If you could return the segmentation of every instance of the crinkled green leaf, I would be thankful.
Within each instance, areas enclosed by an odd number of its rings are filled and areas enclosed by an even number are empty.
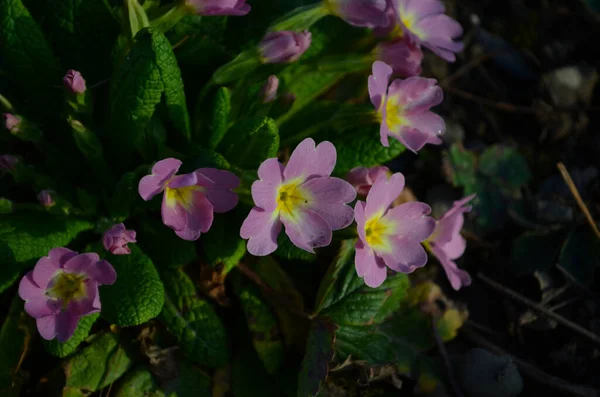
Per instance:
[[[109,200],[108,204],[111,216],[118,221],[124,221],[129,215],[132,206],[139,196],[138,189],[139,180],[143,177],[148,170],[146,166],[142,166],[132,172],[128,172],[122,175],[116,184],[112,195]]]
[[[279,148],[279,136],[277,127],[272,119],[265,117],[257,117],[241,121],[233,126],[227,133],[219,145],[219,150],[226,158],[229,162],[242,168],[248,169],[257,168],[265,159],[275,157]]]
[[[301,366],[301,370],[298,376],[298,397],[313,397],[318,395],[320,389],[321,383],[325,381],[329,370],[329,364],[334,355],[334,344],[336,327],[332,324],[321,321],[313,321],[310,331],[307,343],[305,356]]]
[[[164,387],[165,397],[211,397],[211,379],[206,373],[185,360],[182,360],[177,363],[177,375],[175,379],[169,381]]]
[[[382,164],[394,159],[404,151],[405,147],[395,139],[389,138],[390,147],[385,147],[380,143],[379,126],[372,125],[345,131],[337,137],[331,138],[331,142],[335,145],[337,152],[337,161],[334,173],[338,175],[344,175],[350,170],[355,167],[371,167]]]
[[[231,95],[229,89],[225,87],[220,87],[215,94],[213,101],[213,105],[212,112],[208,128],[204,127],[204,132],[201,136],[201,142],[209,148],[216,148],[219,143],[225,135],[227,131],[229,122],[229,116],[231,109]]]
[[[475,154],[468,150],[464,149],[461,145],[453,144],[448,151],[444,154],[450,168],[453,186],[470,186],[476,184],[476,164],[477,160]]]
[[[19,86],[21,94],[32,109],[38,109],[49,115],[59,110],[61,91],[54,87],[60,83],[63,73],[42,31],[21,0],[0,0],[0,55],[4,60],[4,64],[10,67],[12,77]]]
[[[276,250],[273,255],[281,259],[290,260],[299,260],[307,262],[312,262],[316,261],[317,257],[315,254],[310,253],[295,246],[290,240],[288,236],[283,233],[280,233],[277,239],[278,246]]]
[[[66,386],[69,387],[95,391],[99,390],[109,385],[119,379],[133,364],[132,358],[128,354],[119,341],[119,336],[111,333],[105,333],[92,341],[92,343],[67,361],[64,367],[66,378]]]
[[[190,139],[190,124],[180,72],[169,42],[162,33],[150,29],[146,29],[139,32],[136,36],[134,45],[112,80],[109,135],[122,154],[127,154],[144,141],[145,130],[164,94],[164,102],[167,108],[170,121],[178,132],[181,138],[186,141]]]
[[[525,232],[513,240],[512,246],[510,268],[514,274],[518,275],[531,274],[536,271],[544,270],[548,270],[556,263],[556,259],[562,243],[565,237],[565,232],[562,230],[550,230],[546,231],[539,231]]]
[[[151,372],[143,366],[139,366],[128,372],[119,382],[114,393],[114,397],[164,397],[164,393],[160,389]]]
[[[111,65],[111,53],[119,31],[118,21],[113,17],[111,9],[106,0],[49,0],[48,5],[48,27],[55,47],[63,63],[70,68],[80,71],[88,83],[94,84],[110,76]]]
[[[236,289],[252,338],[253,345],[268,373],[273,374],[279,369],[283,361],[283,343],[277,321],[270,308],[262,299],[259,292],[254,285],[246,284],[248,285],[236,285]]]
[[[0,214],[4,215],[12,213],[13,209],[13,203],[11,200],[4,198],[0,198]]]
[[[194,260],[197,256],[195,244],[192,242],[186,241],[178,237],[173,230],[158,221],[149,218],[141,222],[136,230],[138,243],[143,250],[152,260],[155,265],[158,269],[177,268],[185,265]]]
[[[558,262],[562,267],[580,283],[587,287],[591,287],[594,281],[595,275],[600,263],[600,242],[587,224],[578,227],[571,231],[564,245],[561,250]]]
[[[335,324],[340,325],[362,326],[381,323],[399,309],[409,286],[409,281],[406,275],[399,273],[388,277],[382,285],[376,288],[366,286],[363,279],[357,276],[354,263],[355,253],[355,240],[346,240],[342,242],[339,254],[331,266],[322,282],[317,296],[316,311],[321,315],[331,318]]]
[[[86,220],[75,218],[70,218],[42,213],[18,213],[0,217],[0,264],[0,292],[9,287],[11,283],[15,281],[21,271],[32,265],[41,257],[47,255],[52,248],[66,246],[81,232],[92,229],[94,225]]]
[[[102,304],[102,316],[110,322],[122,326],[132,326],[141,324],[158,316],[162,309],[164,302],[164,288],[152,260],[135,244],[129,244],[132,253],[128,255],[114,255],[107,253],[105,259],[114,266],[117,276],[115,284],[100,287],[100,296]]]
[[[220,154],[210,149],[201,149],[195,148],[189,158],[186,159],[180,171],[181,173],[188,172],[192,172],[199,168],[215,168],[227,170],[231,167],[228,161]]]
[[[480,172],[492,178],[503,187],[513,189],[518,189],[527,183],[531,177],[530,171],[526,161],[523,156],[519,154],[517,150],[513,148],[501,145],[494,145],[487,148],[482,154],[479,160],[479,168]]]
[[[62,343],[55,339],[49,341],[43,340],[46,350],[50,354],[61,358],[69,355],[75,351],[80,344],[82,342],[87,338],[92,327],[95,322],[99,317],[99,313],[94,313],[89,315],[88,315],[81,318],[74,333],[68,341]]]
[[[237,265],[246,253],[246,241],[239,236],[239,231],[244,219],[247,214],[238,207],[226,214],[220,215],[216,215],[215,220],[210,230],[202,236],[202,245],[207,260],[209,264],[220,269],[220,274],[226,274]]]
[[[478,175],[476,179],[475,185],[465,187],[464,192],[465,196],[475,193],[477,195],[473,201],[476,223],[485,230],[495,230],[502,227],[507,218],[507,213],[509,206],[509,199],[505,196],[500,187],[489,178]]]
[[[214,66],[222,64],[228,55],[226,47],[222,43],[225,37],[224,32],[227,25],[227,16],[217,16],[203,17],[195,15],[188,15],[182,19],[169,31],[167,36],[173,45],[178,45],[175,52],[178,60],[184,69],[190,73],[197,74],[198,68],[207,67],[211,67],[214,71]]]
[[[33,328],[28,325],[29,317],[23,310],[23,306],[24,302],[16,295],[8,309],[8,313],[0,330],[0,361],[0,395],[8,397],[18,396],[21,385],[16,379],[14,372],[22,354],[27,345],[29,339],[32,335]]]
[[[174,335],[186,356],[194,362],[207,367],[218,367],[223,365],[228,361],[230,352],[226,333],[222,323],[209,303],[197,297],[194,285],[187,275],[179,270],[169,270],[162,273],[166,291],[166,299],[164,308],[160,316],[161,321],[165,324],[170,333]]]

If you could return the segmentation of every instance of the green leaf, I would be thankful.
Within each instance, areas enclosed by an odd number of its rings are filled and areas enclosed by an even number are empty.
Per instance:
[[[198,69],[209,67],[214,71],[214,65],[221,65],[223,60],[227,59],[227,48],[221,43],[224,39],[224,33],[227,26],[227,16],[217,16],[203,17],[195,15],[188,15],[180,20],[167,34],[170,41],[174,46],[178,45],[176,53],[178,60],[182,66],[182,69],[189,70],[190,73],[197,73]]]
[[[9,214],[13,212],[13,203],[11,200],[4,198],[0,198],[0,214],[4,215]]]
[[[335,324],[340,325],[361,326],[381,323],[389,317],[400,308],[409,286],[408,276],[400,273],[388,277],[382,285],[376,288],[366,286],[363,279],[357,276],[354,264],[355,250],[354,245],[356,240],[344,240],[341,245],[340,252],[322,282],[317,296],[316,307],[316,312],[323,316],[331,318]]]
[[[239,236],[239,231],[243,221],[247,213],[238,207],[226,214],[221,215],[217,215],[210,230],[202,236],[202,242],[204,253],[209,264],[220,269],[220,272],[223,276],[236,266],[246,253],[246,241]]]
[[[265,159],[275,157],[279,148],[279,136],[277,127],[272,119],[265,117],[258,117],[242,121],[233,126],[227,133],[219,145],[219,151],[233,164],[246,169],[256,169]]]
[[[229,170],[231,167],[229,163],[221,154],[209,149],[199,149],[195,148],[189,158],[187,158],[182,167],[180,172],[192,172],[199,168],[215,168]]]
[[[236,354],[233,359],[231,373],[232,395],[238,397],[272,396],[276,395],[274,385],[257,354],[256,351],[249,346],[243,346],[236,350]]]
[[[330,138],[331,142],[335,145],[337,152],[337,161],[335,171],[335,175],[344,175],[353,168],[359,166],[366,167],[370,167],[382,164],[392,160],[405,151],[405,147],[395,139],[389,138],[390,147],[385,147],[380,143],[379,127],[372,125],[345,131],[340,136]]]
[[[119,145],[122,154],[127,154],[144,141],[144,132],[164,94],[164,99],[170,120],[184,142],[189,141],[191,133],[190,124],[180,72],[169,42],[162,33],[149,29],[144,29],[137,34],[133,47],[117,71],[113,79],[111,90],[110,125],[109,132],[111,141]]]
[[[502,186],[511,189],[518,189],[527,183],[531,177],[531,173],[524,157],[519,154],[516,149],[500,145],[494,145],[487,148],[481,156],[479,160],[479,168],[480,172],[494,179],[494,181]]]
[[[235,285],[236,292],[239,297],[241,305],[245,315],[250,332],[252,336],[252,342],[255,349],[269,374],[275,373],[280,367],[283,361],[283,345],[277,321],[270,308],[261,298],[258,290],[252,285]]]
[[[313,397],[318,395],[321,383],[325,381],[329,370],[329,364],[334,355],[335,326],[329,323],[320,321],[313,321],[307,342],[306,353],[301,366],[301,370],[298,376],[298,397]]]
[[[49,341],[43,340],[47,352],[58,357],[66,357],[75,351],[80,344],[82,342],[87,338],[92,327],[95,322],[99,317],[99,313],[95,313],[88,315],[81,318],[74,333],[68,341],[62,343],[55,339]]]
[[[94,84],[109,77],[112,68],[111,57],[113,47],[119,33],[119,24],[113,16],[109,4],[104,0],[49,0],[48,5],[48,25],[53,43],[61,60],[70,68],[80,71],[89,84]]]
[[[218,367],[227,363],[230,354],[227,337],[225,330],[220,320],[209,303],[197,297],[194,285],[187,275],[179,270],[169,270],[162,273],[166,291],[166,300],[164,308],[160,316],[161,321],[165,324],[170,333],[177,339],[185,355],[194,362],[207,367]]]
[[[31,108],[50,115],[54,112],[59,112],[61,102],[61,92],[54,87],[60,83],[62,76],[62,70],[53,54],[50,46],[46,40],[42,31],[21,0],[0,0],[0,54],[4,60],[3,64],[10,67],[15,84],[18,84],[20,93]]]
[[[61,397],[86,397],[90,393],[85,393],[79,389],[76,388],[64,387],[62,391]]]
[[[16,280],[20,272],[33,265],[33,262],[46,255],[52,248],[66,246],[81,232],[92,229],[94,225],[90,221],[74,218],[69,218],[47,214],[18,213],[4,216],[0,219],[0,264],[0,293]]]
[[[130,244],[131,254],[127,255],[114,255],[107,253],[105,259],[114,266],[117,275],[117,279],[114,285],[108,285],[100,287],[100,295],[102,303],[102,316],[108,321],[123,327],[138,325],[158,316],[162,309],[164,302],[164,288],[152,260],[135,245]]]
[[[88,346],[79,353],[68,360],[65,365],[66,385],[68,387],[97,391],[111,384],[121,377],[134,363],[124,348],[119,343],[119,339],[118,335],[110,333],[105,333],[97,338]]]
[[[452,184],[455,186],[473,186],[476,182],[476,164],[477,160],[474,153],[465,149],[461,145],[453,144],[445,154],[444,158],[450,167],[452,179]]]
[[[166,397],[211,397],[211,379],[206,373],[192,365],[185,360],[178,361],[177,377],[166,384],[164,388]]]
[[[591,287],[594,281],[595,275],[600,263],[600,242],[588,225],[583,225],[572,230],[560,252],[559,263],[575,280],[584,286]]]
[[[0,350],[0,395],[8,397],[17,397],[22,384],[16,380],[20,378],[14,373],[22,353],[27,348],[28,340],[30,339],[32,330],[28,325],[29,317],[23,310],[23,301],[16,295],[10,306],[6,317],[0,329],[0,344],[2,347]]]
[[[509,206],[509,200],[502,191],[500,187],[488,178],[478,175],[476,179],[476,185],[464,187],[464,194],[466,196],[475,193],[477,195],[473,201],[476,218],[476,223],[485,230],[495,230],[501,228],[504,224],[507,218],[507,214]]]
[[[298,260],[308,262],[316,262],[317,256],[299,248],[294,245],[290,240],[288,236],[283,233],[280,233],[277,239],[278,246],[276,251],[272,254],[280,259],[289,260]]]
[[[197,256],[195,244],[181,239],[171,229],[159,222],[149,218],[139,224],[137,229],[138,237],[138,243],[151,259],[158,269],[179,268],[193,261]]]
[[[154,379],[153,375],[143,366],[139,366],[128,372],[127,375],[120,380],[116,388],[116,392],[114,393],[114,397],[164,397],[164,393],[162,392]]]
[[[220,87],[214,95],[212,112],[208,130],[200,137],[203,144],[210,148],[216,148],[219,143],[225,135],[227,131],[229,122],[229,116],[231,109],[231,94],[228,88],[224,87]]]
[[[138,184],[140,179],[148,170],[146,166],[140,166],[134,171],[123,174],[117,183],[112,195],[109,200],[108,205],[111,216],[117,221],[124,221],[129,216],[131,208],[138,198],[139,197],[138,188]]]
[[[559,230],[537,231],[523,233],[514,240],[512,247],[510,268],[514,274],[519,275],[531,274],[536,271],[547,270],[554,266],[558,252],[565,237],[565,232],[559,228]]]

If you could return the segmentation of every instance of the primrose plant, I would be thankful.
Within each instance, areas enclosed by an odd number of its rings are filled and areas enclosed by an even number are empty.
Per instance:
[[[209,390],[218,368],[257,367],[256,382],[286,374],[285,360],[294,360],[299,347],[307,350],[298,375],[298,395],[315,395],[326,378],[329,361],[359,360],[367,365],[389,364],[424,387],[423,378],[439,380],[436,358],[403,354],[397,342],[425,352],[435,340],[419,338],[392,324],[414,320],[426,325],[432,315],[420,305],[427,284],[414,281],[435,277],[436,263],[421,271],[428,262],[428,252],[438,261],[455,291],[470,284],[470,275],[457,264],[467,245],[460,233],[473,196],[459,200],[436,221],[428,204],[416,200],[407,185],[416,178],[388,164],[407,149],[417,155],[429,145],[441,145],[445,119],[431,109],[443,102],[443,90],[434,79],[420,76],[426,50],[451,63],[462,49],[460,24],[448,16],[440,0],[326,0],[291,9],[287,1],[213,0],[72,2],[56,7],[17,0],[0,0],[0,57],[5,71],[0,76],[0,105],[3,109],[0,162],[1,195],[0,240],[4,261],[0,275],[0,294],[17,294],[0,333],[0,341],[31,326],[26,318],[10,333],[22,310],[34,320],[47,353],[66,359],[66,390],[94,392],[113,384],[121,396],[142,376],[149,394],[170,386],[180,396],[184,389]],[[449,341],[465,319],[466,313],[450,304],[435,320]],[[156,370],[164,363],[156,354],[177,346],[174,372]],[[111,381],[91,382],[110,361]],[[142,354],[123,354],[125,362],[110,358],[110,351],[135,351]],[[83,360],[93,360],[86,370],[76,366]],[[282,390],[269,389],[264,395],[278,395]],[[309,326],[293,330],[299,320]],[[292,386],[271,382],[271,388]]]

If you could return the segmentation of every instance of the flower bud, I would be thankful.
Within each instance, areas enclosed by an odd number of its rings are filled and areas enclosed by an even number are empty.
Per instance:
[[[350,184],[354,186],[358,194],[366,197],[374,183],[381,175],[387,175],[391,172],[386,166],[377,166],[372,168],[356,167],[349,171],[345,178]]]
[[[301,32],[285,31],[279,31],[275,32],[268,32],[259,45],[259,50],[263,63],[284,63],[296,61],[309,47],[311,43],[311,33],[308,31]]]
[[[82,76],[80,72],[76,71],[77,70],[70,69],[64,77],[63,80],[63,84],[67,90],[68,90],[72,93],[77,94],[81,94],[85,93],[86,89],[86,83]]]
[[[271,75],[261,89],[259,94],[261,98],[263,103],[267,103],[271,102],[276,99],[279,83],[279,79],[275,75]]]
[[[136,243],[136,232],[133,230],[127,230],[122,222],[115,225],[105,232],[103,236],[103,244],[106,250],[115,255],[123,255],[130,254],[132,250],[126,245],[129,243]]]
[[[385,27],[390,23],[386,12],[387,0],[325,0],[325,5],[333,14],[338,16],[348,23],[355,26],[372,28],[377,27]]]
[[[21,123],[21,118],[10,113],[4,113],[3,116],[4,125],[6,129],[10,132],[14,134],[19,132],[19,127]]]
[[[55,202],[52,196],[54,192],[50,190],[42,190],[37,196],[37,198],[40,204],[46,208],[50,208],[54,206]]]
[[[407,38],[403,38],[388,42],[382,42],[378,44],[374,52],[377,59],[386,63],[392,67],[394,73],[406,77],[418,76],[421,72],[421,63],[423,59],[423,53],[420,47],[417,43],[412,42]]]

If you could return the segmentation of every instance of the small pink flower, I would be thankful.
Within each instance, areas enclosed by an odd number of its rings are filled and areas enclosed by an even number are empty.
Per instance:
[[[473,199],[476,195],[472,195],[455,202],[452,208],[448,211],[437,221],[435,230],[432,235],[428,238],[425,244],[441,264],[452,286],[456,291],[463,287],[471,284],[471,277],[466,271],[459,269],[457,265],[454,261],[464,254],[466,246],[466,241],[460,234],[464,221],[464,213],[469,212],[473,207],[465,205]]]
[[[211,227],[213,219],[213,212],[220,213],[230,211],[238,204],[238,195],[231,191],[238,186],[240,181],[232,172],[210,168],[200,168],[189,174],[175,175],[183,162],[173,158],[167,158],[156,163],[152,169],[152,173],[142,178],[139,183],[138,190],[141,197],[146,201],[164,191],[161,211],[163,223],[174,230],[177,235],[183,239],[191,241],[196,240]]]
[[[86,83],[82,76],[80,72],[76,71],[77,70],[70,69],[64,77],[63,80],[63,85],[72,93],[77,94],[81,94],[85,93],[86,89]]]
[[[123,255],[130,254],[132,250],[126,245],[129,243],[136,243],[136,232],[133,230],[127,230],[122,222],[114,225],[103,234],[103,244],[106,250],[115,255]]]
[[[443,3],[439,0],[390,0],[398,16],[399,21],[405,33],[417,42],[430,49],[439,56],[447,61],[452,62],[456,60],[455,53],[462,51],[464,47],[463,43],[453,40],[462,35],[463,31],[461,26],[458,22],[444,14],[445,10]]]
[[[326,6],[330,9],[333,14],[338,16],[350,24],[355,26],[372,28],[377,27],[383,27],[387,26],[389,22],[386,13],[386,0],[325,0]]]
[[[301,32],[287,31],[268,32],[259,44],[259,51],[264,63],[289,63],[298,60],[303,53],[310,47],[311,41],[311,33],[308,31]]]
[[[404,187],[404,176],[400,173],[395,173],[388,179],[385,175],[381,175],[375,182],[366,199],[366,203],[358,200],[355,206],[355,219],[357,223],[359,238],[356,244],[356,252],[355,265],[358,276],[364,278],[365,284],[371,287],[377,287],[385,281],[388,267],[396,272],[409,273],[426,264],[427,260],[426,252],[420,243],[428,238],[433,232],[435,228],[435,220],[427,215],[432,211],[427,204],[419,202],[409,202],[390,208],[394,200],[401,194]]]
[[[16,156],[10,155],[0,155],[0,171],[5,172],[12,171],[15,169],[15,165],[19,162],[19,160]]]
[[[294,245],[314,254],[314,248],[328,246],[332,239],[332,231],[344,228],[352,223],[353,213],[352,208],[345,204],[354,200],[356,196],[354,188],[347,182],[341,179],[330,177],[336,162],[336,150],[332,143],[325,141],[316,146],[313,139],[307,138],[296,147],[285,167],[275,158],[265,160],[258,169],[259,179],[252,184],[252,195],[255,205],[242,225],[240,233],[242,238],[249,239],[247,247],[250,253],[257,256],[265,256],[275,251],[277,247],[277,237],[284,224],[286,233]]]
[[[61,342],[65,342],[73,335],[80,318],[89,314],[99,312],[101,308],[98,286],[115,284],[116,278],[116,273],[113,267],[105,260],[101,260],[97,254],[93,253],[80,254],[66,248],[55,248],[49,251],[48,257],[43,257],[38,261],[33,270],[27,273],[22,279],[19,286],[19,295],[25,302],[25,311],[36,320],[38,330],[44,339],[49,340],[56,338]]]
[[[52,196],[54,192],[50,190],[42,190],[37,196],[39,203],[43,206],[47,208],[49,208],[55,205],[55,202]]]
[[[192,8],[196,14],[206,16],[221,15],[242,16],[247,14],[252,8],[246,4],[246,0],[187,0],[186,5]]]
[[[404,77],[419,76],[422,70],[421,65],[423,58],[423,53],[419,45],[406,38],[401,38],[390,42],[382,42],[377,45],[375,52],[378,60],[388,64],[392,67],[394,73]]]
[[[263,103],[268,103],[273,101],[277,97],[277,93],[279,85],[279,79],[274,75],[270,75],[265,83],[261,89],[259,94],[261,98]]]
[[[388,136],[394,137],[409,149],[415,153],[428,143],[438,145],[443,143],[439,136],[445,131],[445,123],[443,119],[429,110],[432,106],[438,105],[443,99],[443,90],[436,84],[436,80],[419,77],[411,77],[404,80],[398,79],[389,84],[392,73],[392,68],[384,62],[375,61],[372,69],[373,73],[368,80],[368,87],[371,100],[381,118],[380,135],[381,142],[385,148],[389,146]]]
[[[21,123],[21,118],[10,113],[4,113],[3,116],[4,125],[6,129],[12,133],[16,133],[19,132],[19,126]]]
[[[367,196],[374,182],[382,175],[387,176],[391,172],[386,166],[377,166],[372,168],[356,167],[349,171],[345,178],[349,183],[353,185],[359,196]]]

